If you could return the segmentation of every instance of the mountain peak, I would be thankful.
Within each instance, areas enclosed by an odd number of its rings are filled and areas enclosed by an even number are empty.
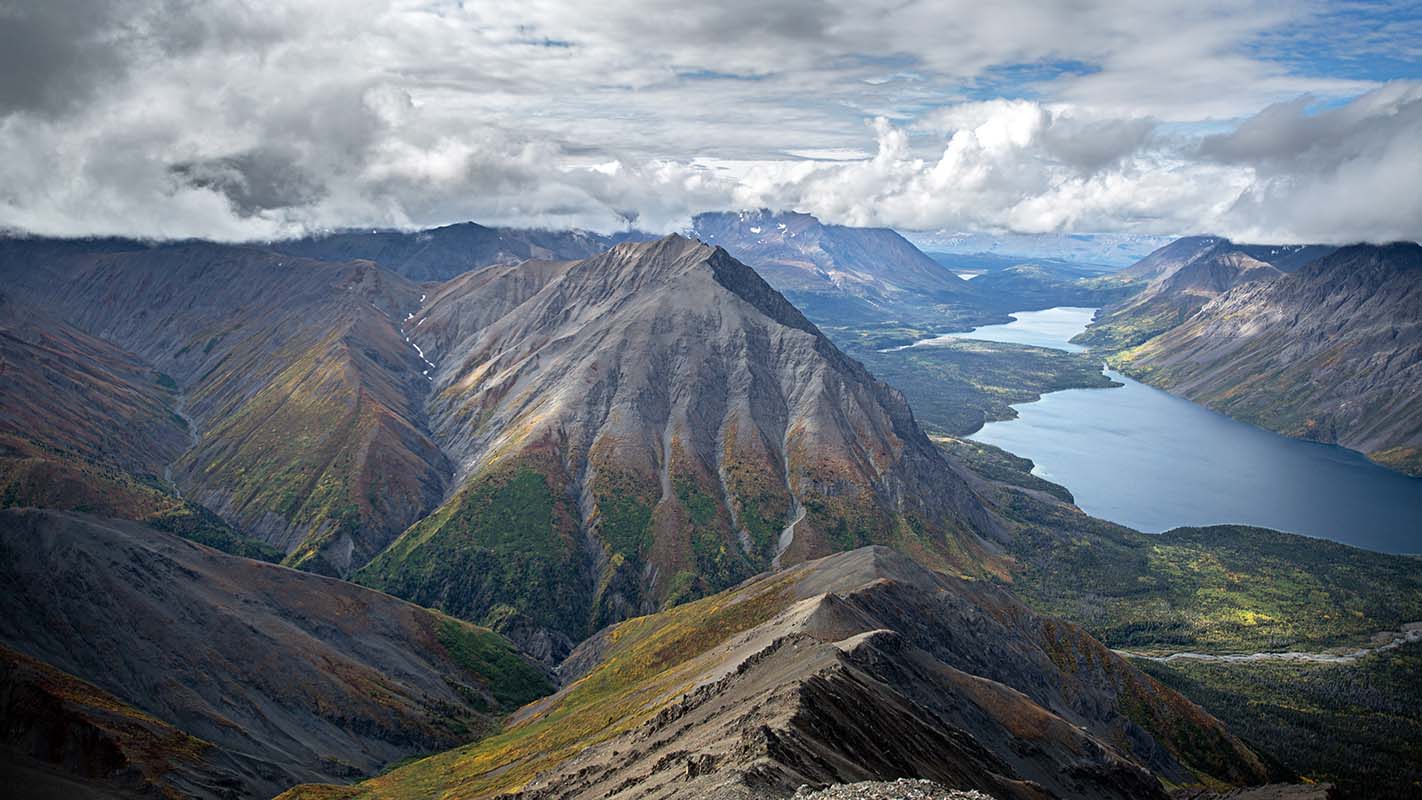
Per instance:
[[[945,566],[959,554],[991,558],[977,533],[993,529],[989,516],[969,487],[919,430],[903,398],[842,353],[761,276],[720,247],[673,234],[653,241],[623,244],[581,262],[529,263],[481,272],[446,287],[411,322],[412,339],[435,363],[430,425],[457,466],[458,488],[441,508],[412,528],[362,572],[362,581],[470,619],[484,619],[497,604],[511,604],[543,626],[573,639],[604,624],[729,586],[769,567],[910,536]]]

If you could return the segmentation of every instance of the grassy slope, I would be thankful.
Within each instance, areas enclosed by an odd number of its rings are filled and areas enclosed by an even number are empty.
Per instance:
[[[465,619],[481,620],[501,606],[512,606],[540,624],[560,631],[586,633],[588,609],[576,600],[582,594],[568,589],[582,582],[581,557],[571,532],[574,510],[565,496],[555,493],[546,474],[527,465],[470,481],[454,498],[420,521],[355,576],[356,581]]]
[[[1188,695],[1230,726],[1231,730],[1290,771],[1313,780],[1333,782],[1338,800],[1383,800],[1422,797],[1422,710],[1416,701],[1422,696],[1422,644],[1411,644],[1400,649],[1371,655],[1354,665],[1329,665],[1273,663],[1226,664],[1194,662],[1156,663],[1137,660],[1137,665],[1168,685]]]
[[[297,787],[282,798],[362,797],[395,800],[472,796],[517,790],[543,768],[563,760],[585,748],[638,726],[690,687],[686,683],[696,673],[689,662],[728,637],[769,620],[789,603],[777,581],[768,581],[757,594],[727,593],[685,604],[658,615],[629,620],[611,631],[600,664],[559,695],[557,703],[531,706],[503,732],[473,744],[423,759],[354,787]]]

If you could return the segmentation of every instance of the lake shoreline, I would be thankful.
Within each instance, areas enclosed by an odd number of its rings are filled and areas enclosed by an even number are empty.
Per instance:
[[[1073,388],[1043,393],[1035,400],[1010,404],[1015,418],[987,421],[965,437],[1033,461],[1032,475],[1064,486],[1086,513],[1145,532],[1157,534],[1176,527],[1239,524],[1269,528],[1395,554],[1416,553],[1422,548],[1422,481],[1377,465],[1358,452],[1338,446],[1288,437],[1232,418],[1103,366],[1102,374],[1119,385],[1104,394]],[[1015,312],[1013,322],[935,338],[998,341],[1074,351],[1067,340],[1090,321],[1095,309],[1059,307],[1036,312]],[[1353,509],[1368,508],[1366,517]]]

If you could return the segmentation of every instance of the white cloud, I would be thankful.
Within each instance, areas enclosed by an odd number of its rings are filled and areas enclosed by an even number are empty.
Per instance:
[[[1379,57],[1407,57],[1384,26],[1347,28],[1347,18],[1310,5],[1169,0],[1147,5],[1100,0],[1072,3],[863,0],[733,0],[689,5],[671,0],[415,2],[313,0],[263,3],[120,0],[88,15],[65,1],[0,7],[0,226],[53,234],[117,233],[164,237],[267,238],[327,227],[438,224],[467,218],[495,224],[673,229],[699,210],[760,205],[801,208],[835,221],[931,229],[1195,231],[1325,239],[1417,235],[1416,173],[1405,157],[1416,140],[1414,82],[1383,86],[1268,59],[1260,53],[1302,51],[1323,32],[1337,32]],[[1304,93],[1328,103],[1364,95],[1334,110],[1310,117],[1294,100]],[[1233,132],[1228,138],[1200,139],[1201,122]],[[1041,98],[973,100],[996,93]]]

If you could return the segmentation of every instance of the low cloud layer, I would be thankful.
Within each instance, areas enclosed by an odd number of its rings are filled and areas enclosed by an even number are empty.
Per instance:
[[[700,210],[762,206],[807,210],[832,221],[925,230],[1210,232],[1250,239],[1333,242],[1422,238],[1422,84],[1417,78],[1419,19],[1405,4],[1363,3],[1344,15],[1326,5],[1282,7],[1276,3],[1088,2],[1043,9],[1039,3],[895,2],[723,2],[689,6],[664,0],[453,2],[190,3],[185,0],[115,0],[96,12],[89,4],[0,2],[0,227],[45,234],[261,239],[339,227],[435,225],[465,219],[509,225],[673,230]]]

